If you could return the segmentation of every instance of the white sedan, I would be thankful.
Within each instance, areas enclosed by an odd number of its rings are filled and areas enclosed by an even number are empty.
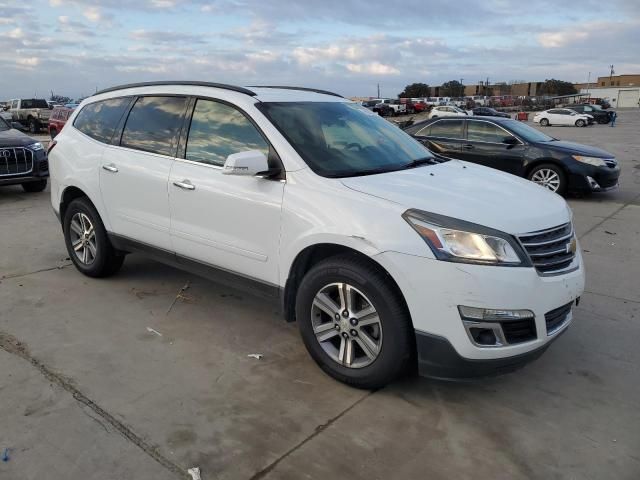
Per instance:
[[[437,106],[432,109],[428,116],[429,119],[433,118],[442,117],[450,117],[465,116],[468,114],[463,110],[454,106]]]
[[[581,114],[569,109],[557,108],[536,113],[534,116],[533,123],[538,123],[542,126],[557,125],[564,125],[582,127],[586,126],[589,124],[593,123],[593,116],[586,114]]]

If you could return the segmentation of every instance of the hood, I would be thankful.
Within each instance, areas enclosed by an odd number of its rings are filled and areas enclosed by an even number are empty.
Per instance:
[[[615,155],[601,149],[594,147],[572,142],[557,140],[559,141],[543,142],[537,145],[545,148],[562,151],[563,153],[576,154],[587,156],[590,156],[602,158],[615,158]]]
[[[346,178],[340,180],[348,188],[402,205],[406,209],[414,208],[429,212],[448,216],[500,230],[512,234],[520,234],[557,226],[570,221],[570,211],[563,198],[527,180],[489,168],[457,160],[452,160],[443,163],[383,174]]]
[[[36,143],[36,140],[15,129],[6,130],[0,131],[0,148],[5,147],[21,147]]]

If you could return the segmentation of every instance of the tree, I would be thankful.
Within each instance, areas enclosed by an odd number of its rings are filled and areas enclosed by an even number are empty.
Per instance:
[[[70,103],[71,99],[70,98],[65,96],[52,94],[49,100],[57,104],[61,104],[63,105],[69,103]]]
[[[572,83],[564,81],[553,79],[548,79],[544,81],[540,88],[540,94],[545,95],[569,95],[578,93],[575,87]]]
[[[460,82],[456,80],[452,80],[442,84],[440,88],[440,96],[451,97],[460,97],[464,96],[464,85]]]
[[[430,97],[430,88],[428,84],[422,83],[413,83],[406,86],[403,92],[398,95],[399,98],[411,98]]]

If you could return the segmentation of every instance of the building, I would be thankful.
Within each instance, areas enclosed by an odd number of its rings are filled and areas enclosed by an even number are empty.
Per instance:
[[[575,83],[574,85],[579,92],[583,89],[609,87],[631,87],[640,86],[640,74],[623,74],[625,75],[602,76],[590,83]]]
[[[613,86],[581,88],[580,93],[588,94],[593,98],[599,98],[607,100],[615,108],[627,108],[640,106],[640,81],[634,86]]]

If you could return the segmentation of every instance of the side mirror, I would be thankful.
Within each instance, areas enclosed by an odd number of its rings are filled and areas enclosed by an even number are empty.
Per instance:
[[[512,136],[508,136],[504,138],[502,142],[503,143],[507,145],[516,145],[519,143],[517,138],[516,138]]]
[[[268,161],[266,156],[261,152],[257,150],[250,150],[252,151],[239,152],[228,156],[224,164],[222,173],[229,175],[251,176],[255,176],[262,173],[265,174],[269,171]]]

